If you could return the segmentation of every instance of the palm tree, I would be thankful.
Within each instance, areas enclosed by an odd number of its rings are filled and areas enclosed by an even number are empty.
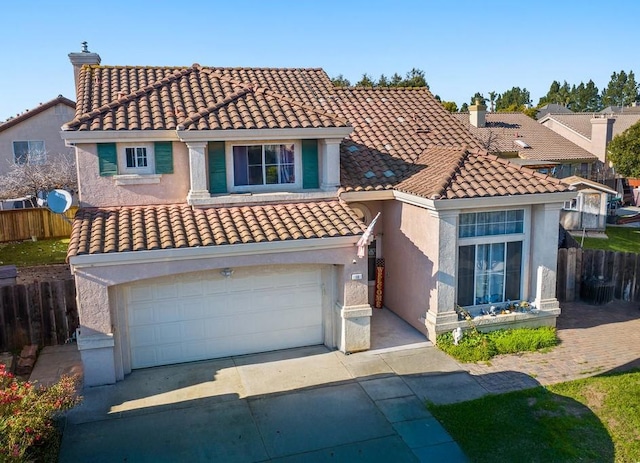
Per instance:
[[[490,111],[493,112],[494,112],[495,105],[495,101],[497,96],[497,92],[493,91],[491,91],[487,94],[489,95],[490,103]]]

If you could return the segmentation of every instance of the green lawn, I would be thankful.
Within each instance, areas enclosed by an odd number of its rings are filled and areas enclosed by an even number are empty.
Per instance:
[[[585,238],[583,246],[585,248],[640,253],[640,227],[606,227],[606,233],[609,239]],[[579,244],[582,239],[580,233],[573,236]]]
[[[26,241],[18,242],[0,243],[0,265],[32,266],[52,264],[60,264],[65,263],[66,254],[69,241],[68,237],[63,239],[57,239],[37,241]]]
[[[640,370],[636,369],[625,373],[606,375],[544,387],[491,396],[458,404],[439,406],[428,404],[430,411],[443,425],[473,462],[572,462],[580,461],[597,462],[640,462]]]

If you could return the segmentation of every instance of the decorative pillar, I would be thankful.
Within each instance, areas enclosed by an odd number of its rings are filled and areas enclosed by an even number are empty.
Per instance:
[[[457,227],[459,210],[438,212],[434,211],[430,214],[438,219],[438,254],[434,264],[436,283],[436,290],[432,293],[429,303],[429,309],[426,314],[425,325],[427,329],[429,339],[435,341],[437,334],[451,330],[451,324],[456,324],[458,317],[455,310],[456,302],[456,284],[457,240],[458,232]]]
[[[207,187],[207,177],[206,156],[207,142],[188,142],[187,145],[189,152],[190,182],[190,189],[187,196],[187,201],[189,202],[194,199],[205,199],[211,197]]]
[[[321,169],[321,189],[326,190],[336,190],[340,185],[340,145],[343,139],[324,139],[319,141],[319,145],[321,156],[320,171]]]

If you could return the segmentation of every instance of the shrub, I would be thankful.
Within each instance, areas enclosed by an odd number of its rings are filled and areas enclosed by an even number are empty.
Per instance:
[[[558,341],[555,328],[550,327],[530,328],[523,328],[508,330],[500,330],[487,333],[481,333],[473,326],[465,332],[464,336],[457,346],[453,344],[453,335],[448,332],[437,336],[437,347],[461,362],[468,363],[489,360],[496,355],[502,354],[532,351],[557,345]]]
[[[49,387],[42,387],[17,379],[0,364],[0,461],[23,461],[27,460],[40,461],[47,459],[43,455],[51,445],[57,446],[58,438],[58,432],[54,425],[54,419],[63,411],[71,408],[81,400],[75,393],[79,378],[64,376],[58,382]]]

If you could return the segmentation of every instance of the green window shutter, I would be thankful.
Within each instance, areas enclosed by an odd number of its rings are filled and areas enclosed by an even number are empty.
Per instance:
[[[99,143],[97,146],[99,165],[99,170],[100,176],[110,176],[117,175],[118,171],[117,166],[117,152],[115,143]]]
[[[155,142],[154,146],[155,162],[155,170],[157,174],[173,174],[173,163],[172,142]]]
[[[226,165],[225,152],[225,143],[217,141],[219,142],[209,142],[208,147],[208,158],[209,180],[209,189],[210,193],[227,193]]]
[[[303,189],[310,189],[319,188],[318,152],[318,145],[317,140],[302,140],[302,162],[303,184]]]

